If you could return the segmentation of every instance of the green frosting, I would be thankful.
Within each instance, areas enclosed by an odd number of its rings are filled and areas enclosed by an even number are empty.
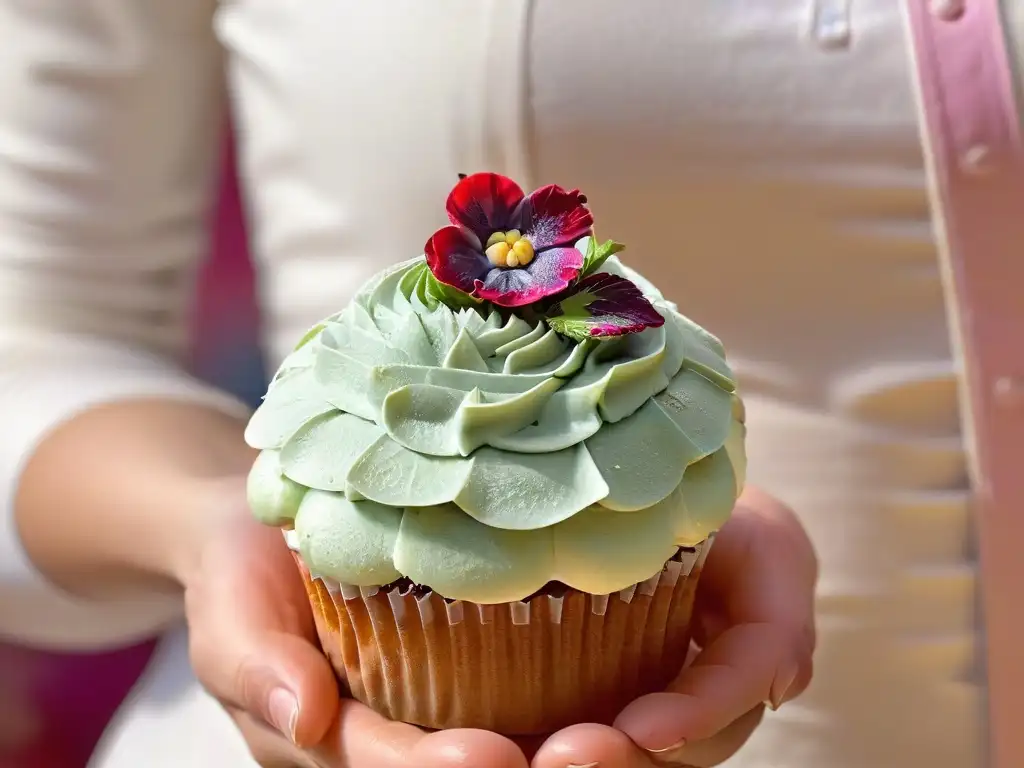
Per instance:
[[[558,335],[543,322],[476,306],[452,310],[435,296],[423,257],[398,265],[373,279],[344,311],[317,325],[283,363],[245,433],[248,444],[263,451],[249,478],[249,500],[255,516],[270,525],[294,526],[293,539],[313,573],[360,587],[387,584],[403,575],[450,598],[491,604],[523,599],[554,579],[594,595],[614,592],[653,576],[680,546],[696,545],[724,524],[745,482],[743,409],[719,340],[683,316],[647,281],[611,257],[601,268],[636,282],[667,321],[662,327],[609,340],[576,343]]]

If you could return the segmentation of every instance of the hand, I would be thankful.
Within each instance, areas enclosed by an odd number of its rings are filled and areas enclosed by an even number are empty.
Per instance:
[[[717,536],[700,579],[695,613],[695,641],[701,650],[664,692],[641,697],[622,710],[612,727],[587,724],[570,727],[549,738],[534,756],[533,768],[562,768],[593,765],[602,768],[653,768],[657,766],[714,766],[728,758],[744,744],[761,720],[765,703],[776,708],[803,692],[811,680],[815,635],[813,605],[818,565],[810,542],[793,513],[779,502],[752,489],[742,496],[731,519]]]
[[[440,768],[450,766],[479,766],[483,768],[526,768],[527,762],[517,745],[496,734],[471,730],[451,730],[428,734],[413,726],[391,722],[351,699],[340,699],[335,675],[319,647],[306,592],[280,532],[252,521],[236,490],[225,508],[238,510],[208,527],[202,551],[184,575],[192,662],[200,681],[224,706],[240,728],[258,764],[267,768]]]

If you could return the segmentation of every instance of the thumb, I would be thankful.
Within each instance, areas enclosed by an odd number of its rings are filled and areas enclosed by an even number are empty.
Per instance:
[[[255,639],[243,653],[226,654],[214,662],[223,672],[211,676],[211,691],[223,701],[264,720],[297,746],[305,748],[321,742],[336,715],[339,703],[339,694],[333,671],[322,653],[305,639],[288,633],[272,632]]]
[[[202,685],[225,705],[243,710],[272,726],[299,747],[307,747],[322,741],[339,709],[339,693],[334,670],[320,649],[306,592],[291,556],[277,531],[246,526],[244,531],[236,531],[230,547],[222,548],[215,560],[217,569],[192,581],[186,592],[192,663]]]

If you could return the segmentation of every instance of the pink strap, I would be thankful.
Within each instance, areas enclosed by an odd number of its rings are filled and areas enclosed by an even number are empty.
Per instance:
[[[982,585],[986,628],[992,768],[1024,767],[1024,730],[1019,699],[1024,689],[1024,394],[1024,150],[1011,69],[997,0],[906,0],[909,9],[938,211],[944,224],[947,285],[966,377],[968,425],[971,429],[977,520],[980,534]]]

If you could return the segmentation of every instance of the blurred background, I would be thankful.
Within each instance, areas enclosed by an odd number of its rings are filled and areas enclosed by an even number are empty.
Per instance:
[[[102,730],[147,663],[153,646],[149,644],[100,655],[59,656],[0,643],[0,768],[83,768]],[[257,315],[253,292],[254,284],[231,146],[226,151],[217,207],[211,213],[211,241],[208,261],[200,279],[200,298],[195,312],[193,364],[199,374],[255,404],[263,392],[264,374],[257,342]]]

